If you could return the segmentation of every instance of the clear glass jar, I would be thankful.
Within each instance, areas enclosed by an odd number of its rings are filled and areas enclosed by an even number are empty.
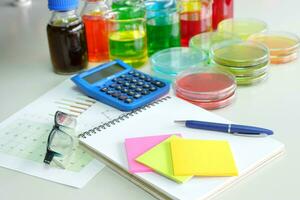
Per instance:
[[[147,23],[147,32],[148,52],[149,56],[161,50],[173,47],[180,47],[180,26],[178,10],[175,0],[165,1],[161,1],[157,0],[155,1],[150,1],[146,2]]]
[[[87,53],[84,26],[79,15],[77,15],[75,8],[74,10],[64,11],[53,11],[52,16],[48,24],[47,29],[48,40],[50,52],[51,59],[55,72],[61,74],[72,74],[80,71],[86,68],[88,63],[87,60]]]
[[[181,5],[180,16],[181,41],[181,45],[184,46],[188,46],[189,42],[190,39],[194,36],[200,33],[213,31],[212,30],[212,0],[182,0],[180,1]]]
[[[88,53],[88,60],[91,62],[101,62],[109,60],[108,45],[108,24],[105,18],[105,13],[109,11],[109,7],[106,2],[107,1],[101,0],[86,0],[83,8],[81,14],[85,27],[86,36]]]

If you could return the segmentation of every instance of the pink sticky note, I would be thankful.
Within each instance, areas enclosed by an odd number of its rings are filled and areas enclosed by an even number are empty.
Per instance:
[[[135,159],[158,144],[162,142],[168,138],[173,135],[159,135],[157,136],[149,136],[145,137],[129,138],[125,139],[125,145],[127,156],[129,171],[129,172],[133,173],[142,172],[152,172],[153,170],[135,161]],[[174,135],[180,136],[180,134],[176,134]]]

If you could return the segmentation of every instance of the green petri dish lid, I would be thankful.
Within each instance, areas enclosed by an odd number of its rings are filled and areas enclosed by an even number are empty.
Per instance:
[[[202,33],[194,36],[190,39],[189,46],[190,47],[196,50],[203,50],[207,52],[209,52],[212,45],[225,41],[241,41],[241,39],[236,35],[232,33],[222,32],[205,32],[207,33]]]
[[[221,32],[230,32],[235,34],[239,36],[241,39],[245,40],[249,39],[247,38],[252,35],[252,34],[264,32],[267,30],[267,24],[263,21],[256,19],[244,19],[240,18],[242,19],[226,19],[219,23],[218,27],[218,31]]]
[[[236,80],[238,85],[251,85],[259,83],[267,79],[268,77],[268,73],[266,72],[261,74],[260,74],[257,76],[236,76]]]
[[[212,57],[215,62],[222,65],[236,67],[253,66],[261,64],[266,62],[269,61],[269,49],[264,45],[259,43],[248,41],[235,42],[230,41],[226,41],[214,45],[212,46],[211,51]]]
[[[158,52],[151,56],[150,61],[152,66],[152,70],[163,74],[174,76],[180,72],[181,72],[189,68],[197,67],[206,62],[208,57],[207,58],[207,54],[203,51],[194,51],[190,48],[186,47],[175,47],[173,48],[166,49]]]

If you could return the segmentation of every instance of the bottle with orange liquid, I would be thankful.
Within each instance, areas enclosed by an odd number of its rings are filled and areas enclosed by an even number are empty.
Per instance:
[[[109,60],[108,43],[108,26],[107,21],[104,16],[107,11],[109,10],[109,6],[107,4],[105,0],[85,0],[85,4],[81,13],[82,17],[85,27],[87,44],[88,54],[88,58],[89,62],[103,62]]]
[[[189,40],[194,36],[200,33],[212,31],[212,0],[181,0],[180,25],[181,35],[181,45],[184,46],[188,46]]]

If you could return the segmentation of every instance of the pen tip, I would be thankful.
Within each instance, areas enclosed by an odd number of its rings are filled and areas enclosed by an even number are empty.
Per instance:
[[[174,123],[185,125],[185,122],[187,121],[183,120],[174,120]]]

